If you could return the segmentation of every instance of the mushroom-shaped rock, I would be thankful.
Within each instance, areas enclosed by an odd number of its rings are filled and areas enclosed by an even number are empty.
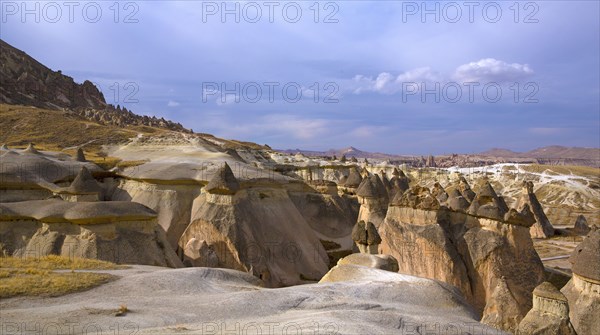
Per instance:
[[[240,186],[229,165],[225,162],[222,167],[217,170],[213,177],[210,181],[205,187],[206,191],[212,194],[216,194],[231,195],[235,194],[240,188]]]
[[[66,193],[75,195],[96,194],[100,194],[102,191],[102,187],[95,179],[90,172],[86,167],[82,167],[76,177],[68,188],[64,189],[61,193]]]
[[[395,168],[392,179],[390,181],[391,187],[392,189],[391,194],[395,196],[399,193],[401,194],[405,192],[405,191],[409,189],[409,180],[407,176],[405,175],[403,171],[396,169]]]
[[[464,197],[471,203],[474,199],[476,194],[475,193],[471,188],[464,176],[461,176],[460,178],[458,187]]]
[[[503,221],[505,215],[508,210],[505,206],[504,202],[500,200],[492,186],[487,180],[479,189],[468,211],[469,215],[491,219],[499,221]]]
[[[600,283],[600,229],[593,232],[579,244],[573,252],[569,260],[572,264],[572,271],[579,276]]]
[[[419,186],[415,186],[403,193],[397,193],[391,203],[392,206],[409,207],[409,208],[427,210],[436,210],[440,208],[439,202],[430,192],[428,188]]]
[[[562,288],[561,292],[568,298],[570,312],[569,315],[572,323],[578,334],[596,334],[598,329],[600,329],[600,294],[600,230],[593,230],[576,248],[569,259],[572,264],[573,276],[567,284]]]
[[[355,188],[359,186],[361,183],[363,178],[362,177],[360,173],[355,166],[349,169],[349,174],[344,184],[345,187]]]
[[[547,334],[560,335],[575,335],[576,333],[569,319],[569,306],[566,298],[555,286],[548,282],[543,282],[534,289],[533,294],[533,307],[527,314],[520,323],[517,332],[520,335],[543,335]]]
[[[433,187],[431,191],[432,195],[436,197],[437,198],[439,202],[443,202],[447,201],[448,197],[448,195],[442,186],[437,182],[436,182]]]
[[[533,213],[535,218],[534,224],[530,227],[530,233],[533,238],[547,238],[554,235],[554,229],[544,212],[542,207],[533,190],[534,186],[531,181],[524,181],[522,187],[522,193],[516,205],[517,210],[521,210],[523,206],[528,205]]]
[[[32,154],[39,154],[39,152],[35,147],[33,143],[30,143],[27,148],[23,150],[23,153]]]
[[[362,219],[354,227],[352,231],[352,238],[361,253],[372,254],[377,254],[377,249],[382,240],[376,228],[373,223],[369,222],[365,223]]]
[[[76,156],[75,160],[79,162],[84,162],[88,161],[86,159],[83,151],[82,148],[78,148],[76,154]]]
[[[382,240],[375,226],[372,222],[367,222],[366,226],[367,234],[367,244],[370,246],[381,244]]]
[[[360,176],[361,175],[363,179],[366,178],[367,178],[371,175],[369,171],[364,167],[363,167],[360,172]]]
[[[525,204],[520,211],[516,209],[512,208],[505,214],[504,219],[507,223],[524,226],[525,227],[531,227],[535,223],[535,219],[534,215],[527,204]]]
[[[392,172],[393,177],[394,176],[399,176],[400,174],[400,172],[395,166]]]
[[[363,179],[356,192],[357,195],[366,198],[387,198],[387,192],[384,185],[376,174],[369,177],[364,179]]]
[[[590,231],[591,230],[584,215],[579,215],[576,220],[575,224],[574,225],[574,232],[579,235],[587,235]]]
[[[469,209],[470,204],[463,196],[458,189],[454,188],[449,191],[450,192],[448,196],[447,205],[451,210],[458,212],[465,212]]]
[[[367,236],[366,224],[364,221],[360,221],[355,224],[355,225],[352,230],[352,235],[351,235],[354,242],[358,245],[368,245]]]

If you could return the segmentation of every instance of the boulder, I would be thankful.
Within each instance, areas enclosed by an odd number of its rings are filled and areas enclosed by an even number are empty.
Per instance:
[[[355,253],[340,259],[337,263],[337,265],[357,265],[394,272],[398,272],[399,268],[398,265],[398,261],[393,257],[389,255],[385,255],[377,254],[376,255],[361,253]]]

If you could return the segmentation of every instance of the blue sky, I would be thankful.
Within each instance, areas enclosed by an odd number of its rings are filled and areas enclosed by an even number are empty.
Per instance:
[[[99,85],[109,103],[124,105],[138,114],[156,115],[175,120],[196,131],[284,148],[322,150],[352,146],[365,150],[403,154],[471,153],[499,147],[521,151],[547,145],[600,147],[600,4],[592,1],[488,2],[434,2],[381,1],[271,2],[227,2],[224,9],[222,2],[162,1],[119,2],[118,11],[113,1],[75,2],[71,10],[62,2],[28,2],[24,9],[20,2],[2,1],[1,38],[55,70],[61,70],[79,82],[88,79]]]

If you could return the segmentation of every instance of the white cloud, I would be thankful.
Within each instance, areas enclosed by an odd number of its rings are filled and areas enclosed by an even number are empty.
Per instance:
[[[170,100],[167,105],[169,107],[176,107],[180,106],[180,103],[172,100]]]
[[[380,73],[375,79],[361,75],[357,75],[353,78],[352,89],[355,94],[359,94],[366,91],[376,92],[386,94],[394,94],[400,92],[405,84],[413,83],[434,82],[443,80],[442,76],[434,71],[429,67],[423,67],[410,70],[395,76],[387,72]]]
[[[492,58],[487,58],[479,60],[479,61],[461,65],[457,68],[454,74],[454,79],[464,82],[508,82],[522,79],[530,76],[534,73],[528,64],[524,64],[514,63],[510,64],[503,61]]]
[[[515,81],[524,79],[535,74],[528,64],[509,63],[491,58],[488,58],[458,66],[452,75],[444,75],[428,67],[417,68],[407,71],[395,76],[387,72],[382,72],[375,78],[362,75],[356,75],[353,79],[349,89],[358,95],[364,92],[375,92],[385,94],[393,94],[400,93],[408,84],[412,88],[417,87],[421,87],[421,84],[436,83],[443,85],[453,82],[462,85],[467,82],[492,83],[509,83]]]

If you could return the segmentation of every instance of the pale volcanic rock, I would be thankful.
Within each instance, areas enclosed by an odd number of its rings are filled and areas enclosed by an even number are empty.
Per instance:
[[[394,257],[389,255],[359,253],[355,253],[342,258],[338,261],[337,265],[343,265],[347,264],[364,266],[372,268],[384,270],[394,272],[398,272],[399,268],[398,265],[398,261]]]
[[[426,188],[414,187],[401,196],[397,195],[391,204],[384,222],[378,229],[383,241],[379,253],[392,255],[398,260],[400,272],[440,280],[457,287],[482,315],[482,322],[513,332],[532,305],[532,290],[544,279],[543,265],[533,247],[528,226],[521,225],[521,216],[532,217],[531,213],[510,212],[510,217],[514,224],[503,221],[506,211],[491,185],[483,185],[481,193],[473,197],[479,206],[470,205],[469,209],[474,209],[475,216],[465,213],[468,202],[458,188],[449,190],[450,209],[437,203],[437,199]],[[497,216],[478,209],[485,206],[491,206]],[[494,216],[496,220],[485,217]]]
[[[125,319],[136,326],[135,331],[140,334],[179,334],[183,332],[287,334],[291,331],[301,334],[411,334],[417,329],[441,329],[446,332],[501,335],[505,333],[479,323],[473,310],[452,287],[435,281],[361,266],[346,265],[356,270],[349,272],[348,280],[273,289],[261,287],[260,281],[246,273],[228,269],[200,268],[168,269],[133,265],[131,269],[106,271],[120,277],[114,281],[87,291],[54,298],[0,299],[3,322],[19,324],[56,324],[56,315],[68,315],[75,334],[85,333],[86,325],[112,325],[115,321],[114,312],[115,304],[125,304],[130,310]],[[70,332],[63,327],[63,333]]]
[[[593,334],[596,330],[600,329],[600,300],[600,230],[593,230],[577,247],[573,252],[570,258],[572,265],[573,276],[565,286],[560,290],[568,299],[570,309],[569,316],[574,327],[578,334]]]
[[[374,174],[362,180],[362,181],[356,192],[360,205],[360,209],[358,217],[358,221],[363,220],[366,222],[372,222],[377,227],[383,222],[388,208],[388,194],[384,185],[381,181],[378,175]]]
[[[37,257],[52,254],[56,254],[71,257],[93,258],[117,263],[138,264],[178,267],[182,265],[173,250],[169,248],[164,233],[156,223],[156,212],[140,204],[129,202],[70,202],[54,199],[0,204],[0,242],[3,254],[20,257],[29,256]]]
[[[328,256],[315,233],[295,206],[285,189],[268,188],[258,186],[240,190],[233,195],[203,193],[194,200],[191,222],[179,239],[179,246],[182,250],[193,239],[205,241],[210,249],[215,250],[218,260],[218,266],[252,273],[264,281],[266,286],[273,287],[288,286],[302,283],[306,279],[316,280],[324,275],[328,268]],[[194,261],[192,254],[185,254],[185,259],[190,258],[192,262],[203,262],[202,258]]]
[[[544,282],[536,287],[533,293],[533,307],[521,321],[516,334],[523,335],[577,335],[569,319],[569,307],[566,297],[554,286],[548,282]]]
[[[528,182],[523,182],[521,198],[520,196],[516,206],[517,210],[523,209],[523,206],[528,205],[533,213],[535,218],[535,222],[530,229],[531,236],[534,238],[547,238],[554,235],[554,229],[547,217],[533,190],[534,184],[530,181]]]

